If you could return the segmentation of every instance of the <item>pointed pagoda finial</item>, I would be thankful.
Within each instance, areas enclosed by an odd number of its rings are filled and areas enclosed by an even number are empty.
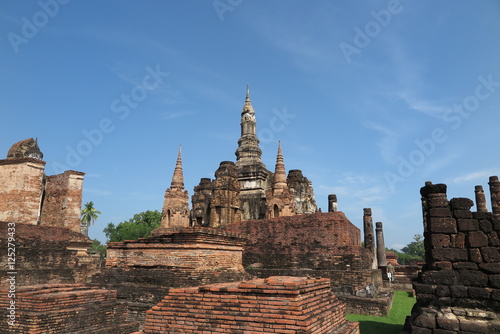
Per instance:
[[[254,111],[250,100],[250,96],[249,85],[247,82],[246,95],[245,102],[243,108],[242,114],[248,113],[252,113],[253,115]]]
[[[246,88],[246,101],[250,101],[250,93],[249,88],[249,84],[247,81]]]
[[[283,158],[281,144],[279,140],[278,142],[278,149],[275,168],[275,172],[273,186],[273,192],[274,194],[278,194],[282,193],[285,188],[287,187],[286,176],[286,172],[284,164],[284,160]]]
[[[178,155],[171,184],[171,189],[178,188],[183,190],[184,188],[184,182],[182,166],[182,147],[180,144],[178,151]]]

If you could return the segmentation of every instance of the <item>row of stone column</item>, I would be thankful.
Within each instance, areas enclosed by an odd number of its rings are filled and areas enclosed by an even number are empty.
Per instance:
[[[364,236],[364,247],[369,250],[372,255],[372,262],[371,269],[383,268],[387,266],[387,265],[384,236],[383,233],[383,226],[382,222],[376,222],[375,234],[374,238],[373,224],[372,219],[372,212],[371,208],[364,208],[363,222]],[[375,236],[376,237],[376,244],[375,242]]]
[[[497,176],[490,176],[488,185],[489,183],[490,194],[491,200],[492,212],[495,218],[500,218],[500,182]],[[482,185],[475,185],[475,192],[476,206],[477,212],[488,212],[486,203],[486,199]]]

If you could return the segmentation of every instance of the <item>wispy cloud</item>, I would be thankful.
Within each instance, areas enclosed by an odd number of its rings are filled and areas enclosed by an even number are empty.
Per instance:
[[[478,180],[485,181],[483,180],[488,179],[489,176],[494,175],[494,172],[490,170],[486,170],[482,171],[477,171],[464,174],[453,178],[452,181],[455,184],[459,184],[471,181]]]
[[[163,119],[168,120],[174,119],[194,114],[194,112],[190,111],[175,111],[173,112],[164,112],[162,113]]]

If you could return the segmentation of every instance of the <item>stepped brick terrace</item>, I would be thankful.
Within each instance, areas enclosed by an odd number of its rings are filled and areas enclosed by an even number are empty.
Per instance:
[[[358,323],[345,321],[345,305],[337,299],[331,291],[329,279],[316,279],[304,277],[286,277],[280,276],[233,283],[222,283],[198,287],[174,289],[156,306],[147,312],[144,334],[155,333],[260,333],[272,333],[333,334],[337,333],[354,334],[359,333]]]

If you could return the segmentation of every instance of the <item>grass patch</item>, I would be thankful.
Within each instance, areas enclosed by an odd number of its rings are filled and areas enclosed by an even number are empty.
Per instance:
[[[416,301],[416,298],[410,296],[408,292],[402,291],[395,291],[395,294],[393,304],[388,316],[384,317],[369,316],[365,315],[349,314],[347,316],[347,320],[360,322],[360,334],[378,334],[382,333],[387,334],[399,334],[402,330],[406,317],[411,314],[411,310]]]

